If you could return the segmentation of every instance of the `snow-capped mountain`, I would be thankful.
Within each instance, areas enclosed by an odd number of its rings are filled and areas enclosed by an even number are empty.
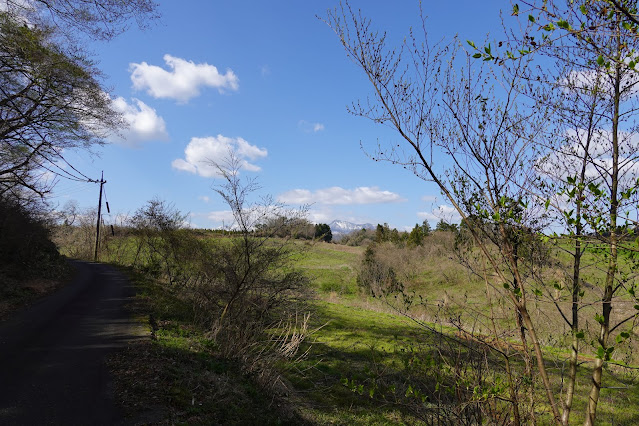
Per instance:
[[[344,235],[349,234],[352,232],[358,231],[364,228],[367,229],[375,229],[375,226],[369,223],[363,224],[355,224],[350,222],[339,220],[334,220],[329,224],[331,231],[334,236],[339,235]]]

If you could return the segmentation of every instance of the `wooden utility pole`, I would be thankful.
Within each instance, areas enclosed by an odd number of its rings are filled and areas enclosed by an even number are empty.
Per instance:
[[[96,237],[94,257],[94,261],[98,262],[97,261],[98,257],[98,251],[100,232],[101,210],[102,194],[103,190],[103,186],[106,182],[103,178],[103,170],[100,181],[100,187],[98,207],[97,217],[96,230]]]

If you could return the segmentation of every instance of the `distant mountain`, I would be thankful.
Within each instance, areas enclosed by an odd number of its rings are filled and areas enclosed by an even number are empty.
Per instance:
[[[350,222],[339,220],[334,220],[329,224],[331,231],[334,236],[343,236],[362,229],[368,229],[372,230],[375,229],[375,226],[369,223],[363,224],[355,224]]]

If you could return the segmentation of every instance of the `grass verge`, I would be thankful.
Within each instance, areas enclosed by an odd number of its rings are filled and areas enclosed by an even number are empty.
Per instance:
[[[115,383],[116,398],[124,411],[127,421],[137,424],[169,424],[296,425],[306,423],[278,396],[272,395],[259,386],[251,377],[243,373],[240,365],[219,356],[214,343],[207,337],[205,332],[192,325],[193,315],[188,305],[184,303],[168,288],[150,281],[128,269],[127,274],[136,285],[137,291],[135,301],[130,307],[132,314],[148,325],[150,338],[116,353],[108,361]]]

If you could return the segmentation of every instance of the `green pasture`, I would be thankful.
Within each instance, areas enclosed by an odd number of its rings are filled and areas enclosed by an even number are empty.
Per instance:
[[[305,421],[314,424],[419,424],[424,422],[423,411],[434,403],[423,398],[435,383],[450,393],[450,363],[442,363],[442,343],[454,335],[454,328],[429,324],[421,325],[394,311],[392,305],[399,306],[395,300],[384,301],[372,298],[357,285],[357,278],[365,248],[296,241],[292,266],[303,269],[310,277],[318,298],[309,302],[312,332],[301,350],[307,354],[302,360],[280,363],[284,381],[290,388],[289,398],[276,404],[292,405],[302,416],[291,418],[274,408],[260,396],[262,391],[242,374],[240,366],[225,361],[216,355],[216,349],[206,332],[192,325],[193,312],[180,301],[179,289],[171,289],[139,280],[138,301],[142,301],[141,317],[148,318],[151,312],[156,323],[155,339],[145,353],[163,372],[159,381],[167,383],[166,389],[153,387],[154,397],[167,401],[174,422],[206,423],[213,421],[251,421],[241,412],[254,412],[266,424],[298,424]],[[421,295],[430,307],[448,305],[447,314],[471,315],[473,310],[489,310],[486,283],[455,262],[450,253],[440,247],[393,263],[399,265],[403,262],[410,273],[404,276],[407,291]],[[639,389],[635,370],[611,366],[606,367],[598,418],[602,424],[639,424]],[[568,356],[566,337],[553,305],[532,300],[533,314],[541,325],[546,363],[559,402],[563,394],[562,383],[566,377]],[[591,380],[589,370],[595,350],[585,338],[571,424],[581,424]],[[130,237],[109,239],[101,249],[101,260],[131,266],[137,252],[136,240]],[[502,360],[492,354],[487,359],[486,381],[500,392],[504,377]],[[536,388],[536,402],[539,424],[549,424],[548,409],[541,388]],[[130,396],[145,400],[144,381],[158,381],[150,375],[139,382],[131,378],[120,386],[138,389]],[[632,347],[627,345],[612,358],[633,364]],[[585,258],[592,264],[602,253],[586,253]],[[512,361],[514,369],[521,371],[522,363],[516,356]],[[513,323],[511,318],[497,319],[501,326]],[[493,308],[500,306],[495,292],[491,297]],[[223,408],[214,403],[218,396],[227,402]],[[455,354],[449,353],[443,359],[453,360]],[[199,238],[219,238],[202,233]],[[473,374],[472,369],[465,372],[471,381]],[[602,271],[591,267],[595,277]],[[562,264],[568,260],[559,255]],[[220,386],[232,386],[225,391]]]

